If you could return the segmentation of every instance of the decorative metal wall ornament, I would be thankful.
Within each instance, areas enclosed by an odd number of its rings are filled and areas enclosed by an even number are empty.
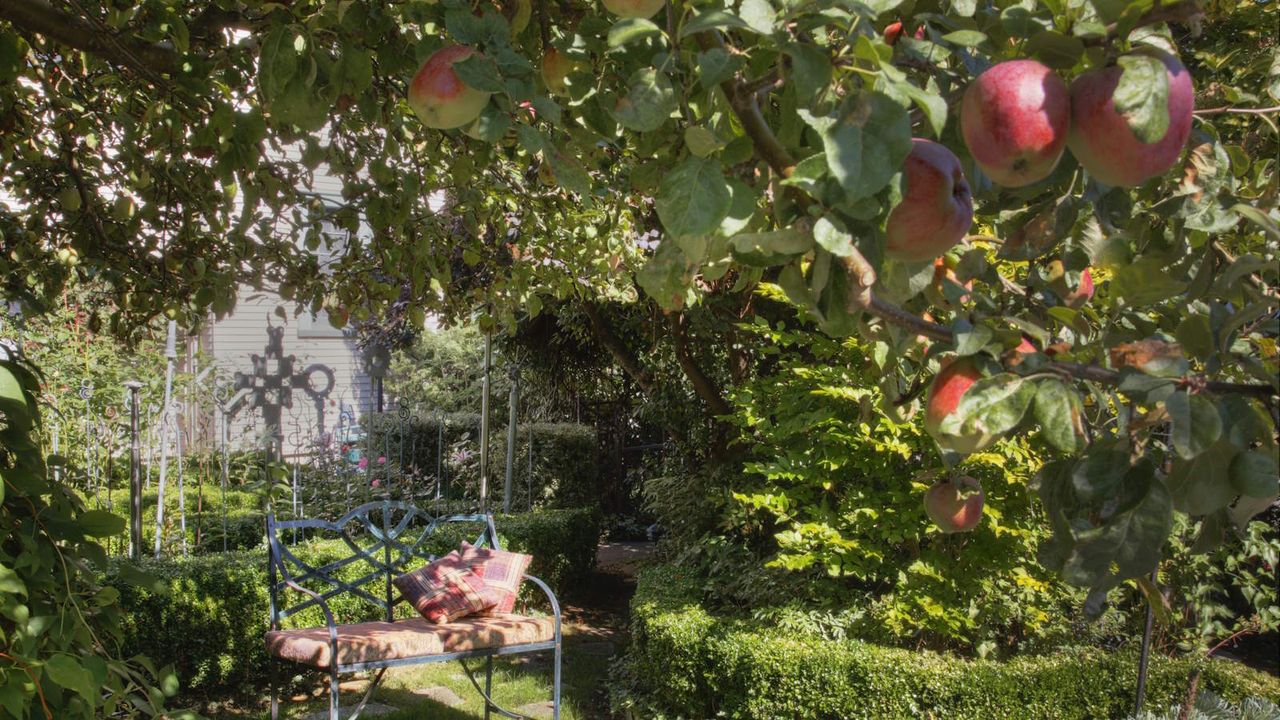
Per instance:
[[[325,432],[324,402],[336,384],[335,374],[329,367],[317,363],[309,365],[301,371],[295,371],[296,355],[284,355],[283,342],[285,327],[267,327],[268,341],[262,355],[251,354],[252,373],[236,372],[234,378],[234,395],[224,405],[228,414],[234,416],[245,406],[261,411],[268,436],[276,440],[278,453],[283,440],[281,422],[284,408],[293,408],[294,392],[302,392],[310,398],[315,408],[317,433]]]

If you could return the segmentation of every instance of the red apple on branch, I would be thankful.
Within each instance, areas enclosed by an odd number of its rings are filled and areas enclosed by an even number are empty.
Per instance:
[[[411,82],[408,99],[411,108],[427,128],[447,129],[461,127],[475,120],[488,102],[491,93],[473,88],[462,82],[453,69],[453,64],[479,53],[470,47],[456,45],[443,48],[432,54],[423,64]]]
[[[965,91],[960,116],[962,133],[967,147],[981,169],[996,183],[1009,187],[1020,187],[1042,180],[1050,174],[1058,163],[1066,144],[1070,120],[1070,102],[1067,87],[1049,68],[1033,60],[1014,60],[1000,63],[983,72]]]
[[[1194,108],[1194,89],[1190,74],[1176,57],[1154,49],[1143,49],[1144,53],[1154,56],[1165,66],[1168,80],[1168,127],[1164,135],[1156,142],[1144,142],[1134,133],[1125,117],[1116,109],[1114,98],[1123,70],[1119,65],[1086,72],[1072,83],[1070,92],[1072,119],[1067,145],[1081,165],[1099,182],[1112,186],[1132,187],[1163,174],[1176,163],[1189,136]]]
[[[905,190],[902,200],[890,213],[886,227],[887,238],[886,255],[894,259],[907,262],[920,262],[935,259],[964,238],[972,224],[973,205],[970,187],[957,157],[943,145],[917,137],[904,164]]]
[[[650,18],[665,6],[665,0],[602,0],[606,9],[613,14],[623,18]]]
[[[1081,271],[1078,285],[1074,288],[1070,287],[1067,281],[1065,268],[1061,260],[1055,260],[1050,263],[1047,276],[1049,287],[1063,302],[1067,306],[1073,309],[1081,307],[1091,299],[1094,293],[1094,285],[1090,270],[1086,268]]]
[[[976,479],[969,476],[963,476],[950,480],[941,480],[932,485],[925,494],[924,503],[927,516],[945,533],[967,532],[977,526],[981,519],[985,500],[981,485]]]

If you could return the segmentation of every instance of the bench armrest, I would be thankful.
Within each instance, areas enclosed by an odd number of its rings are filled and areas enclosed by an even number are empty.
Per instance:
[[[555,619],[555,634],[558,642],[561,635],[561,609],[557,598],[548,585],[542,580],[534,576],[524,573],[523,578],[532,582],[543,591],[550,602]]]

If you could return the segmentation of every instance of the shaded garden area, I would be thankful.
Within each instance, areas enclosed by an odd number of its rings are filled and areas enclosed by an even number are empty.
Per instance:
[[[871,0],[497,0],[414,2],[355,0],[3,0],[0,12],[0,614],[0,718],[272,718],[329,718],[368,699],[361,718],[488,718],[496,705],[533,718],[1280,718],[1280,48],[1274,2]]]

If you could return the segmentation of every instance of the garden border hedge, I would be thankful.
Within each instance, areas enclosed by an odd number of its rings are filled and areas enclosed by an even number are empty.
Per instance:
[[[673,566],[654,566],[642,572],[631,610],[632,640],[616,671],[618,681],[613,692],[614,709],[636,718],[739,718],[755,720],[814,718],[1125,718],[1132,710],[1136,681],[1136,652],[1084,649],[1001,661],[968,659],[880,646],[856,640],[837,641],[790,635],[748,620],[714,616],[701,606],[698,582],[690,572]],[[1280,679],[1227,660],[1152,657],[1146,694],[1148,707],[1165,707],[1183,698],[1192,669],[1204,671],[1199,685],[1235,702],[1250,695],[1280,702]]]
[[[124,637],[120,648],[125,657],[144,653],[158,666],[172,665],[179,676],[183,701],[250,696],[267,687],[269,666],[262,639],[268,612],[266,552],[259,549],[155,560],[147,559],[138,566],[123,558],[113,559],[105,574],[104,583],[118,588],[124,619]],[[569,595],[593,570],[601,520],[598,509],[587,508],[543,511],[494,518],[505,548],[534,555],[529,572],[547,581],[559,596]],[[339,539],[301,543],[294,548],[304,560],[324,562],[351,554]],[[464,539],[473,540],[478,533],[467,527],[449,526],[436,532],[423,547],[429,552],[442,555]],[[374,606],[341,595],[330,603],[340,623],[377,619]],[[297,616],[296,627],[324,625],[316,607]],[[137,583],[138,568],[155,579],[148,588]],[[539,594],[526,583],[521,593],[536,603]],[[360,563],[348,566],[352,573],[362,572]],[[398,609],[411,612],[406,604]]]

